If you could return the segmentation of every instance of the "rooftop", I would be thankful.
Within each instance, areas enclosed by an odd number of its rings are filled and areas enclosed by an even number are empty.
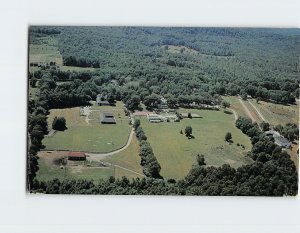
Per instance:
[[[71,150],[68,154],[69,157],[85,157],[86,156],[84,152],[71,152]]]

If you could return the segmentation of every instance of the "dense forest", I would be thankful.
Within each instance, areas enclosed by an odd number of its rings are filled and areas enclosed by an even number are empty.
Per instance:
[[[299,94],[298,86],[300,42],[300,32],[296,29],[254,29],[232,28],[168,28],[146,27],[30,27],[30,42],[35,43],[40,36],[49,35],[57,39],[59,50],[63,57],[64,64],[68,66],[95,67],[94,76],[102,75],[110,80],[115,80],[121,87],[128,86],[143,100],[145,96],[153,93],[166,95],[170,98],[183,99],[186,103],[198,101],[217,105],[216,96],[224,94],[235,95],[250,95],[255,98],[282,103],[294,103],[296,98]],[[172,46],[179,46],[180,50],[174,50]]]
[[[146,178],[130,181],[125,177],[118,181],[112,177],[106,181],[71,180],[42,182],[35,179],[38,163],[37,153],[43,146],[41,142],[47,131],[47,116],[49,109],[88,105],[90,100],[95,100],[97,94],[102,93],[112,100],[122,100],[129,110],[139,109],[141,100],[148,108],[158,103],[160,94],[164,96],[172,107],[192,105],[192,103],[214,105],[220,105],[222,95],[241,95],[244,99],[249,95],[263,100],[286,104],[294,104],[299,95],[299,70],[300,36],[299,30],[285,29],[281,30],[271,29],[194,28],[109,27],[31,27],[29,33],[30,44],[39,43],[38,37],[49,36],[55,38],[65,66],[94,67],[93,71],[76,72],[63,71],[54,64],[41,67],[39,71],[29,74],[29,86],[39,88],[37,99],[29,99],[28,108],[29,112],[28,127],[30,145],[28,149],[28,189],[33,192],[53,193],[112,194],[222,195],[263,195],[270,196],[297,195],[298,181],[296,168],[289,155],[276,146],[273,139],[265,136],[256,124],[252,123],[250,119],[239,118],[235,125],[251,138],[253,148],[248,155],[255,161],[251,164],[235,169],[226,164],[220,167],[204,167],[205,161],[199,162],[195,157],[195,164],[183,180],[164,180],[160,175],[160,166],[140,125],[135,125],[141,148],[140,157]],[[295,128],[288,125],[280,129],[288,134]]]

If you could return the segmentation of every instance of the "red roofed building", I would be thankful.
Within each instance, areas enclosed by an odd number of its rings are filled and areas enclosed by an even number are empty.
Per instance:
[[[86,156],[84,152],[69,152],[68,155],[68,160],[86,160]]]

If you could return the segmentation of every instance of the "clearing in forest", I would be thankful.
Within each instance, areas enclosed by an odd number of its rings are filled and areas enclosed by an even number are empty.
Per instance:
[[[173,178],[180,179],[186,176],[192,165],[196,163],[196,158],[197,154],[204,154],[207,165],[220,166],[227,163],[234,167],[238,167],[244,164],[250,163],[251,159],[245,157],[247,151],[251,149],[251,143],[249,138],[236,128],[233,114],[227,114],[222,111],[199,110],[191,109],[180,109],[180,112],[188,112],[197,113],[202,118],[194,118],[192,119],[186,118],[178,122],[150,123],[146,117],[141,117],[141,125],[151,145],[155,155],[158,161],[161,165],[161,175],[165,178]],[[184,128],[189,125],[192,127],[194,139],[188,139],[184,134]],[[232,132],[233,144],[226,143],[224,139],[226,132]],[[245,145],[245,149],[237,145],[237,143]],[[182,129],[183,134],[179,133]]]
[[[92,111],[88,117],[84,116],[80,116],[80,107],[61,109],[51,109],[48,118],[48,128],[50,129],[55,116],[59,117],[60,116],[65,117],[67,125],[67,129],[64,131],[57,131],[53,137],[44,137],[43,144],[46,146],[44,150],[68,150],[73,151],[96,152],[103,153],[116,150],[126,145],[131,129],[128,118],[125,115],[122,109],[112,106],[108,106],[104,107],[100,106],[94,106],[98,111]],[[100,113],[110,111],[114,116],[116,120],[116,124],[100,124]]]

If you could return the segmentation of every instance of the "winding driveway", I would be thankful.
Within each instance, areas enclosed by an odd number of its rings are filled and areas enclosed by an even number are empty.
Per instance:
[[[96,158],[97,156],[101,158],[112,155],[116,154],[124,150],[129,147],[130,144],[134,135],[134,129],[132,128],[129,136],[126,145],[116,150],[110,152],[104,153],[84,153],[87,155],[92,158]]]

